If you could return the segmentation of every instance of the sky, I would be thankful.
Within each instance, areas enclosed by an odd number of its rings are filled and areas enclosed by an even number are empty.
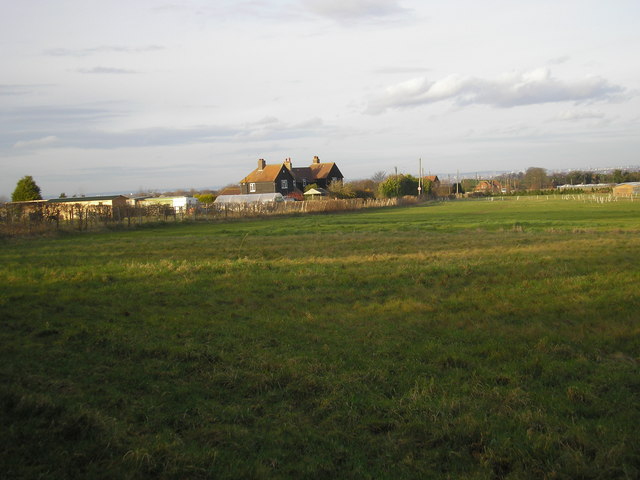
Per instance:
[[[273,164],[291,158],[294,166],[307,166],[317,154],[323,162],[336,162],[347,180],[368,178],[379,171],[417,174],[420,159],[425,173],[446,175],[458,172],[522,171],[531,166],[552,170],[640,166],[640,3],[636,0],[437,1],[423,0],[19,0],[0,0],[0,198],[9,198],[19,178],[31,174],[46,196],[220,187],[237,182],[255,168],[260,157]]]

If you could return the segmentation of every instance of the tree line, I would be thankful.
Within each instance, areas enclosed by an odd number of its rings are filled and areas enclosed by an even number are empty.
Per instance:
[[[615,169],[610,172],[598,172],[577,170],[549,173],[546,169],[539,167],[531,167],[522,172],[502,174],[494,177],[506,191],[548,190],[563,185],[640,182],[640,171]],[[419,178],[413,175],[404,173],[389,175],[383,171],[377,171],[370,178],[345,182],[335,182],[329,185],[328,190],[332,197],[345,199],[352,198],[389,198],[418,195]],[[480,179],[476,178],[463,178],[458,183],[444,182],[440,185],[435,185],[425,179],[421,186],[421,195],[425,197],[441,197],[456,194],[462,194],[473,191]],[[31,176],[27,175],[19,180],[11,197],[12,201],[42,200],[40,188]],[[213,190],[197,190],[192,188],[188,190],[180,190],[173,192],[167,192],[163,194],[187,195],[196,197],[203,203],[208,204],[215,200],[217,192]],[[305,190],[317,186],[313,184],[307,186]],[[61,197],[67,196],[61,193]]]

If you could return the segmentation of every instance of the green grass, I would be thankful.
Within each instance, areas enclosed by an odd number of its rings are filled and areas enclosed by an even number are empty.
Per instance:
[[[533,199],[457,202],[331,215],[318,215],[210,224],[178,224],[120,232],[75,234],[51,238],[2,241],[0,258],[0,469],[7,478],[636,478],[640,475],[640,322],[640,202],[596,203]]]

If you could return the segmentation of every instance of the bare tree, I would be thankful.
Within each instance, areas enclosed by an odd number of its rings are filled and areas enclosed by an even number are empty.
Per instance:
[[[381,183],[383,181],[387,178],[387,173],[384,171],[377,171],[371,176],[371,180],[372,180],[377,183]]]

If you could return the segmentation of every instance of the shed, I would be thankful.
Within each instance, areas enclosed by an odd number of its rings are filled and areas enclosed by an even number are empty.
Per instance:
[[[70,204],[79,204],[85,206],[100,206],[123,207],[127,206],[127,197],[120,195],[113,195],[109,196],[98,196],[76,197],[57,198],[48,200],[49,203]]]

